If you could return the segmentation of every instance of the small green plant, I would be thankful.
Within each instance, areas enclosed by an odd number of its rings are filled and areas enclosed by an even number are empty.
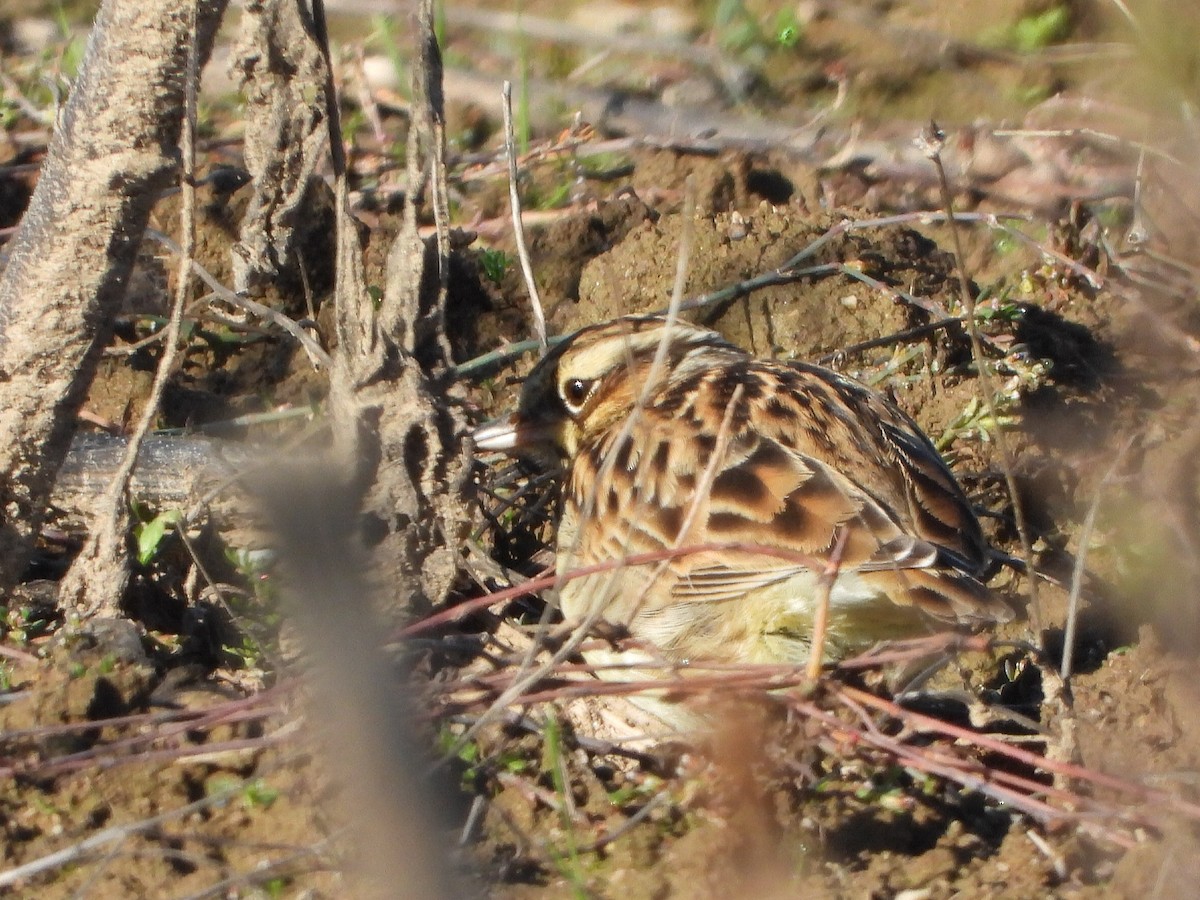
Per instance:
[[[225,559],[251,587],[256,599],[263,601],[275,602],[277,598],[271,578],[271,572],[276,559],[276,554],[269,550],[259,550],[243,548],[225,548]]]
[[[7,636],[10,640],[19,645],[27,645],[31,640],[51,633],[55,627],[55,623],[52,619],[47,617],[44,610],[33,607],[15,607],[8,609],[4,624],[7,631]]]
[[[370,21],[371,29],[366,39],[367,44],[380,50],[388,59],[392,66],[395,73],[402,73],[408,70],[407,60],[396,34],[397,28],[391,15],[377,15],[372,17]],[[401,78],[402,85],[405,80]]]
[[[1071,18],[1069,8],[1065,4],[1052,7],[1044,12],[1023,17],[1014,24],[1010,32],[1011,45],[1022,52],[1032,52],[1046,47],[1065,38],[1070,34]]]
[[[1001,295],[994,300],[979,304],[975,307],[975,316],[977,321],[984,323],[1015,323],[1021,318],[1023,311],[1021,304],[1004,299],[1012,292],[1006,289]]]
[[[233,794],[240,790],[244,780],[231,774],[218,772],[205,779],[203,787],[205,796],[210,797],[227,794]]]
[[[894,812],[904,812],[913,810],[914,802],[906,786],[905,771],[898,767],[891,767],[873,775],[863,784],[856,789],[855,795],[858,800]]]
[[[988,31],[980,37],[981,43],[993,46],[1009,48],[1020,52],[1029,53],[1035,52],[1062,40],[1069,36],[1072,24],[1070,10],[1066,4],[1058,4],[1038,13],[1032,13],[1022,17],[1010,26]]]
[[[244,809],[268,809],[280,797],[280,792],[261,778],[244,779],[232,774],[218,772],[207,778],[204,783],[205,796],[210,797],[225,795],[239,799]]]
[[[435,39],[440,48],[446,47],[447,23],[444,0],[437,0],[434,5],[434,16],[433,27]]]
[[[6,97],[0,98],[0,129],[7,131],[11,130],[17,125],[21,118],[22,114],[19,105]]]
[[[1010,254],[1017,250],[1020,245],[1014,236],[1008,233],[1002,231],[996,233],[993,242],[993,249],[999,256],[1005,256]]]
[[[60,35],[65,42],[61,50],[58,62],[58,68],[61,74],[67,78],[72,80],[77,76],[83,60],[86,46],[83,40],[73,35],[73,30],[66,11],[62,4],[56,4],[54,11],[54,18],[59,30]]]
[[[563,855],[551,849],[552,858],[563,877],[570,883],[573,895],[581,899],[591,896],[587,888],[587,882],[582,868],[574,822],[571,814],[572,802],[568,794],[571,788],[568,782],[565,756],[563,752],[561,724],[554,709],[548,707],[544,726],[543,769],[548,771],[555,794],[558,799],[558,809],[562,826],[566,839],[566,851]]]
[[[1053,85],[1047,82],[1040,82],[1016,87],[1011,92],[1012,98],[1020,104],[1026,106],[1034,106],[1046,100],[1053,95],[1056,89]]]
[[[147,511],[145,507],[135,504],[134,513],[140,520],[132,527],[136,543],[136,554],[139,564],[145,566],[150,564],[158,554],[168,530],[175,528],[183,521],[183,512],[179,509],[170,509],[146,519]]]
[[[247,782],[242,791],[243,804],[248,808],[269,809],[280,796],[280,792],[266,783],[263,779],[259,778]]]
[[[261,644],[248,634],[239,633],[236,640],[222,645],[221,649],[226,658],[225,662],[232,668],[247,669],[255,669],[260,668],[263,652]]]
[[[788,7],[779,11],[775,17],[772,27],[775,42],[780,48],[791,49],[798,45],[803,38],[803,25],[797,17],[794,8]]]
[[[514,137],[518,151],[521,155],[528,153],[532,142],[532,123],[530,105],[530,56],[528,44],[523,28],[518,30],[518,53],[519,77],[517,88],[516,108],[513,113],[513,123]],[[516,13],[519,19],[523,10],[523,3],[519,0],[516,4]]]
[[[1016,417],[1006,412],[1013,407],[1013,401],[1004,394],[994,399],[990,407],[982,402],[978,396],[972,397],[965,408],[947,427],[935,443],[938,452],[944,452],[958,440],[965,437],[976,437],[985,442],[990,442],[994,433],[999,429],[1012,427],[1016,422]]]
[[[612,805],[617,808],[623,808],[633,802],[638,801],[643,802],[653,797],[663,790],[662,779],[652,775],[647,775],[639,781],[627,781],[616,789],[607,792],[607,798]]]
[[[462,743],[456,731],[447,725],[443,725],[437,734],[437,742],[440,753],[444,756],[453,755],[463,766],[460,782],[464,791],[471,792],[475,790],[484,774],[481,764],[481,752],[478,744],[472,741]]]
[[[485,277],[494,284],[500,285],[511,264],[511,257],[502,250],[486,248],[481,251],[479,259]]]
[[[601,152],[579,157],[574,160],[575,171],[584,178],[594,178],[613,179],[630,175],[634,172],[634,164],[631,157],[624,154],[611,152]]]
[[[367,121],[364,112],[359,108],[354,108],[344,113],[341,122],[341,135],[344,143],[351,146],[356,146],[355,137],[366,128]]]
[[[571,197],[572,181],[569,177],[565,177],[561,180],[556,182],[547,189],[542,189],[532,183],[526,193],[526,204],[528,209],[543,210],[549,210],[558,209],[566,206]]]
[[[63,816],[64,810],[58,806],[48,797],[39,793],[36,793],[29,797],[29,802],[41,813],[48,816]]]
[[[270,551],[226,548],[225,557],[248,588],[248,592],[231,592],[227,599],[229,611],[236,617],[237,629],[231,640],[222,645],[222,652],[243,668],[258,668],[267,649],[276,645],[278,632],[282,619],[279,607],[277,584],[271,572],[275,557]]]
[[[729,51],[742,52],[765,46],[768,42],[757,20],[746,7],[744,0],[719,0],[714,12],[713,29],[722,48]]]

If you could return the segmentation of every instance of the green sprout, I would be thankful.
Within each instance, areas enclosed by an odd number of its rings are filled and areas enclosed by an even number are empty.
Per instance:
[[[1068,36],[1071,24],[1070,12],[1065,4],[1050,8],[1044,12],[1023,17],[1012,26],[1009,36],[1009,42],[1016,49],[1023,52],[1033,52],[1044,48]]]
[[[177,508],[162,512],[149,519],[137,522],[132,528],[135,539],[137,560],[143,566],[149,565],[159,553],[167,532],[182,523],[184,518],[183,511]],[[135,509],[135,514],[141,511]]]
[[[502,250],[484,248],[480,255],[480,264],[486,278],[494,284],[500,285],[512,262],[511,257]]]
[[[782,9],[776,16],[772,28],[774,35],[775,42],[780,48],[790,49],[796,47],[803,37],[803,25],[797,17],[793,9]]]
[[[714,13],[713,28],[722,47],[728,51],[741,52],[763,47],[768,43],[755,17],[747,8],[743,0],[719,0]]]
[[[965,408],[947,427],[934,444],[940,452],[944,452],[959,439],[965,437],[976,437],[985,442],[990,442],[995,432],[1003,428],[1012,427],[1017,421],[1015,416],[1006,414],[1003,410],[1012,404],[1006,400],[1001,406],[994,402],[990,406],[983,403],[978,396],[973,396]]]
[[[263,779],[259,778],[247,782],[242,791],[243,804],[248,808],[255,808],[268,809],[280,797],[280,792],[266,783]]]

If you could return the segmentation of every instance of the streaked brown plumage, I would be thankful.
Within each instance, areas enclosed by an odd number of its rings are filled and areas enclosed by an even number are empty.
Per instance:
[[[852,379],[814,365],[756,359],[709,331],[677,322],[668,333],[661,367],[653,367],[667,324],[658,318],[627,318],[581,331],[546,355],[527,379],[516,414],[475,433],[479,448],[519,452],[566,463],[567,479],[558,538],[559,571],[660,551],[715,544],[723,546],[568,581],[561,590],[562,611],[569,622],[600,618],[621,625],[674,661],[799,662],[806,660],[820,576],[840,542],[839,572],[831,592],[830,628],[824,654],[831,659],[881,639],[921,632],[931,618],[968,624],[1007,621],[1013,612],[982,584],[990,553],[971,506],[944,462],[913,420],[885,398]]]

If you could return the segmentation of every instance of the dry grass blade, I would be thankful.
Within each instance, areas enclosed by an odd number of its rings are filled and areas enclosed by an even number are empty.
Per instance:
[[[518,255],[529,296],[535,334],[543,354],[548,346],[546,321],[526,242],[520,202],[516,143],[514,133],[512,109],[512,83],[505,80],[502,91],[502,101],[505,143],[508,164],[509,194],[513,233]]]
[[[1082,597],[1083,584],[1086,571],[1086,562],[1098,514],[1106,489],[1111,485],[1127,454],[1134,444],[1136,436],[1128,438],[1096,488],[1095,496],[1085,516],[1079,538],[1079,549],[1073,566],[1064,632],[1060,677],[1065,684],[1071,679],[1078,632],[1079,609]]]

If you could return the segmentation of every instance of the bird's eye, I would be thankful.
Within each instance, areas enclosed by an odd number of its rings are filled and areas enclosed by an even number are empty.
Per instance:
[[[593,383],[582,379],[569,379],[562,384],[562,396],[568,407],[573,412],[577,412],[583,405],[590,393]]]

